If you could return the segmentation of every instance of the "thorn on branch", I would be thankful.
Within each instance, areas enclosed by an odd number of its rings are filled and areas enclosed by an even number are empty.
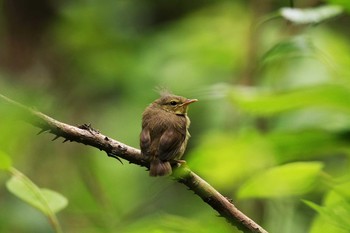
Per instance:
[[[127,149],[127,148],[120,144],[118,145],[118,149],[120,149],[123,154],[126,153]]]
[[[84,123],[84,124],[77,126],[77,127],[81,129],[86,130],[93,135],[101,133],[99,131],[99,130],[94,129],[91,125],[91,123],[87,124]]]
[[[61,136],[57,135],[51,140],[54,141],[56,140]]]
[[[108,156],[116,159],[123,165],[124,165],[121,159],[117,156],[111,153],[106,152],[108,153],[107,154]]]
[[[226,199],[232,204],[233,204],[233,199],[225,196]]]
[[[49,130],[47,129],[42,128],[37,134],[38,135],[42,134],[43,132],[47,132]]]

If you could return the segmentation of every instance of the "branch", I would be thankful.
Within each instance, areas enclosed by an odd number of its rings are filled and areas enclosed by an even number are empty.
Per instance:
[[[22,113],[21,117],[24,116],[24,120],[35,126],[39,127],[41,130],[39,134],[46,131],[55,135],[54,140],[60,137],[64,138],[67,141],[82,143],[99,149],[106,152],[108,156],[118,159],[122,158],[132,163],[140,166],[149,168],[149,162],[141,155],[140,150],[129,146],[104,135],[90,127],[90,125],[74,126],[60,122],[40,112],[36,111],[10,99],[0,94],[0,99],[14,107]],[[229,200],[221,194],[203,179],[193,172],[186,166],[183,165],[174,169],[173,177],[180,183],[182,183],[200,197],[230,223],[245,233],[267,233],[267,231],[253,221],[234,206],[230,200]]]

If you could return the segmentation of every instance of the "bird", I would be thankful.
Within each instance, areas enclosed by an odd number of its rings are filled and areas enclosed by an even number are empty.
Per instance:
[[[160,97],[150,104],[144,111],[142,115],[142,129],[140,135],[140,143],[141,153],[150,163],[149,174],[151,177],[172,175],[172,164],[182,163],[186,162],[181,159],[185,151],[190,135],[188,129],[190,125],[190,120],[187,114],[189,104],[199,101],[196,99],[190,99],[169,93],[162,93]]]

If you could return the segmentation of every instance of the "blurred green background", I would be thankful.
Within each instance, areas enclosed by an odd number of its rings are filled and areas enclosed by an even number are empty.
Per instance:
[[[236,206],[270,232],[344,233],[350,231],[350,177],[349,172],[350,146],[350,39],[349,22],[350,2],[339,0],[320,1],[316,0],[296,1],[285,0],[213,1],[108,0],[98,1],[2,0],[0,11],[0,93],[41,111],[61,121],[75,125],[89,123],[104,134],[137,148],[142,114],[145,107],[157,97],[156,87],[165,87],[177,94],[200,100],[192,105],[189,114],[192,121],[190,142],[185,157],[192,170],[200,175],[227,197],[232,198]],[[150,178],[144,169],[127,163],[121,164],[96,149],[74,143],[62,143],[61,139],[51,142],[54,136],[48,133],[36,136],[37,129],[21,121],[11,107],[0,101],[0,151],[10,156],[14,166],[29,177],[40,187],[46,187],[61,193],[69,200],[69,205],[57,215],[64,232],[76,233],[123,232],[129,233],[140,232],[160,233],[165,232],[238,232],[197,196],[169,178]],[[9,173],[0,170],[0,232],[54,232],[43,215],[8,192],[5,186]]]

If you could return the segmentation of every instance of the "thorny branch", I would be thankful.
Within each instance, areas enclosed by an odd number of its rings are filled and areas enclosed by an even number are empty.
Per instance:
[[[120,158],[142,167],[149,167],[149,162],[142,157],[139,149],[134,148],[106,136],[95,130],[89,125],[85,124],[80,126],[74,126],[60,122],[38,111],[36,111],[10,99],[0,94],[0,99],[5,103],[15,107],[15,108],[23,113],[24,120],[41,129],[39,133],[46,132],[52,133],[55,137],[54,140],[60,137],[64,138],[64,141],[68,141],[82,143],[99,149],[106,152],[108,156],[115,158],[121,161]],[[204,180],[192,171],[186,166],[182,165],[182,166],[175,168],[172,176],[180,183],[184,184],[205,202],[218,212],[220,216],[224,217],[227,221],[245,233],[266,233],[268,232],[235,207],[232,202],[225,197]]]

